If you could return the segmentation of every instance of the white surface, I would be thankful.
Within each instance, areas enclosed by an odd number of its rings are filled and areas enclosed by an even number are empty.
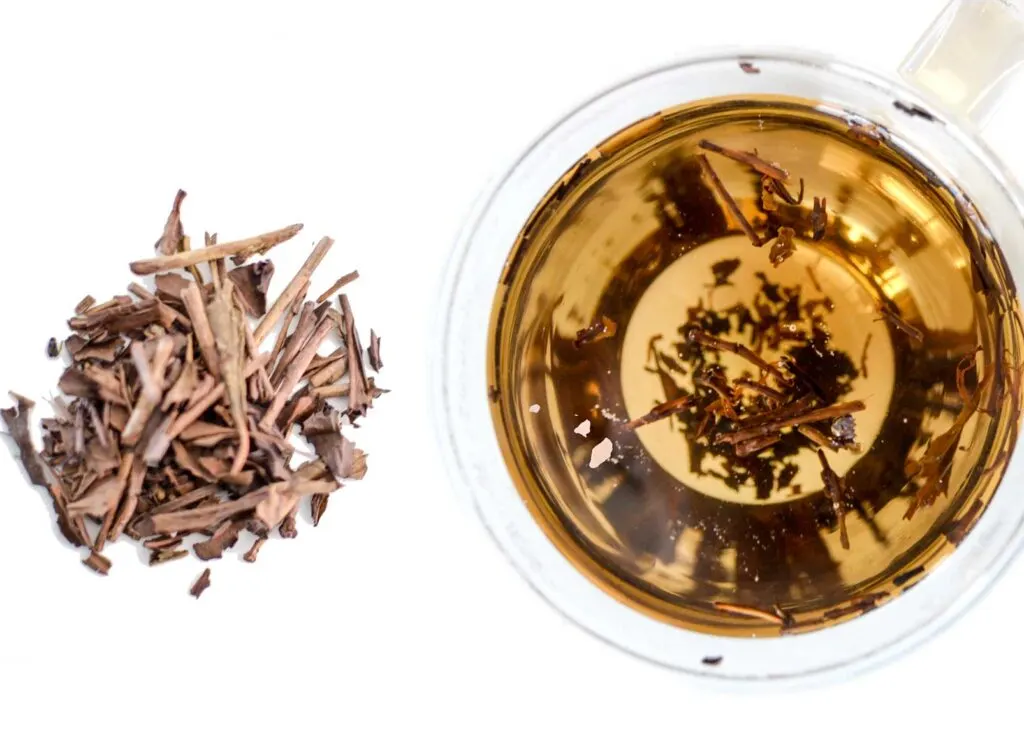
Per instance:
[[[91,576],[51,534],[48,509],[9,459],[1,458],[3,593],[0,597],[0,736],[34,736],[45,730],[76,735],[405,735],[436,728],[445,735],[591,734],[596,735],[891,735],[897,725],[945,735],[972,728],[994,736],[1015,734],[1020,690],[1009,668],[1024,655],[1017,622],[1024,602],[1024,568],[1018,563],[984,602],[939,639],[882,671],[820,691],[740,697],[701,690],[605,646],[571,625],[532,594],[449,491],[429,434],[423,366],[433,338],[425,331],[438,273],[462,218],[485,181],[549,123],[582,98],[631,73],[672,57],[723,43],[796,45],[821,49],[877,69],[893,68],[942,3],[784,1],[691,3],[475,2],[436,1],[431,3],[124,3],[4,3],[0,10],[0,228],[7,260],[0,306],[5,355],[0,384],[40,398],[54,386],[60,366],[43,358],[46,337],[63,332],[63,322],[81,293],[105,296],[128,283],[127,261],[149,254],[177,186],[188,190],[184,226],[195,237],[216,229],[225,240],[301,220],[307,231],[275,253],[280,288],[318,235],[338,238],[315,287],[355,267],[364,277],[350,289],[358,320],[383,335],[384,384],[395,392],[381,401],[356,440],[371,452],[369,475],[338,494],[318,530],[302,526],[296,541],[270,541],[253,567],[230,555],[213,566],[213,585],[197,603],[186,592],[203,565],[192,558],[149,570],[126,543],[110,548],[115,565],[107,581]],[[1024,171],[1024,148],[1010,144],[1024,96],[1019,85],[988,136],[1016,172]],[[50,306],[43,295],[67,295]]]

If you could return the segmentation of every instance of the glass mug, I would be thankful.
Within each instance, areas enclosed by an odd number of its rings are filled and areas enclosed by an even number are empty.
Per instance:
[[[900,81],[879,76],[833,59],[792,52],[707,55],[686,60],[643,74],[604,92],[582,105],[541,136],[482,198],[460,238],[447,268],[439,312],[443,351],[431,368],[434,415],[448,471],[503,552],[540,595],[588,632],[635,655],[686,674],[736,681],[821,680],[867,669],[912,648],[947,626],[991,585],[1012,558],[1022,540],[1024,498],[1005,493],[1024,480],[1024,463],[1019,453],[1010,456],[999,485],[1002,492],[991,495],[969,533],[921,579],[863,615],[780,637],[723,637],[711,627],[684,627],[602,584],[600,571],[564,554],[573,545],[517,489],[505,439],[495,432],[493,373],[492,307],[499,282],[510,268],[510,253],[537,207],[556,183],[571,181],[581,156],[600,147],[619,147],[646,131],[652,115],[675,108],[698,109],[709,101],[777,96],[812,101],[816,108],[870,130],[877,124],[912,159],[964,192],[1002,254],[1011,282],[1024,276],[1024,197],[976,132],[987,121],[1017,65],[1024,61],[1024,19],[1015,4],[1001,0],[956,0],[947,7],[903,63]],[[1004,349],[1017,356],[1020,345]]]

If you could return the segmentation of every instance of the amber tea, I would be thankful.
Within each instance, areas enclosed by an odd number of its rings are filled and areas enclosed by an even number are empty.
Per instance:
[[[773,635],[817,629],[865,613],[910,588],[963,540],[994,494],[1016,441],[1024,338],[1015,288],[996,245],[970,200],[880,127],[805,100],[773,97],[706,100],[645,119],[601,144],[574,166],[536,208],[511,252],[494,304],[489,363],[494,419],[509,469],[526,505],[560,551],[604,590],[629,605],[677,626],[726,636]]]

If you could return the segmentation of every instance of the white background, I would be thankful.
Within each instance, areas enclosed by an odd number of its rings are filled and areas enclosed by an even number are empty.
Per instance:
[[[440,269],[463,217],[487,180],[554,119],[584,98],[626,75],[700,49],[723,44],[798,46],[828,51],[877,70],[890,70],[943,4],[940,0],[827,0],[564,2],[558,0],[298,3],[0,2],[0,281],[0,385],[40,399],[54,387],[60,366],[44,359],[44,346],[86,291],[102,299],[128,283],[127,261],[149,255],[177,187],[188,190],[184,216],[187,233],[217,230],[224,241],[302,220],[307,230],[274,253],[280,289],[316,238],[328,233],[338,240],[314,288],[355,267],[364,275],[350,292],[360,325],[383,334],[384,385],[395,391],[380,401],[355,440],[371,452],[368,478],[338,493],[318,530],[303,525],[294,541],[270,541],[253,567],[232,553],[213,567],[213,585],[197,603],[186,592],[203,565],[191,558],[150,570],[127,543],[109,548],[115,566],[106,581],[94,576],[52,535],[49,510],[9,458],[0,458],[0,736],[239,735],[471,735],[784,736],[934,734],[1020,735],[1023,567],[1016,565],[991,596],[946,634],[897,663],[847,683],[809,691],[738,696],[702,688],[618,652],[583,633],[534,596],[457,501],[439,465],[426,407],[425,366],[435,342],[428,324]],[[1019,124],[1005,107],[988,136],[1016,172],[1024,172],[1024,149],[1010,140]]]

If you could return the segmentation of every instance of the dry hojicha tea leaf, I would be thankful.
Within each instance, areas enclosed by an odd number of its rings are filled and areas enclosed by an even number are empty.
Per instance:
[[[14,394],[15,406],[0,411],[30,482],[48,490],[62,535],[72,544],[89,549],[82,563],[102,575],[111,571],[111,561],[101,554],[106,544],[126,536],[140,542],[153,566],[193,555],[202,560],[218,559],[245,536],[257,535],[255,542],[245,541],[250,563],[276,526],[285,538],[298,534],[298,507],[310,496],[314,523],[319,523],[330,495],[346,480],[359,480],[366,474],[366,457],[342,431],[342,426],[365,414],[383,392],[365,372],[364,359],[375,372],[381,370],[380,338],[373,331],[365,354],[348,300],[342,296],[340,314],[326,300],[359,275],[351,271],[333,284],[316,303],[304,301],[315,272],[334,242],[326,237],[317,243],[303,265],[268,310],[267,295],[274,269],[268,260],[228,269],[225,260],[230,256],[237,265],[295,236],[298,225],[223,244],[207,234],[204,248],[193,249],[180,221],[184,192],[178,192],[156,248],[160,255],[131,264],[137,274],[154,274],[155,291],[133,282],[127,292],[101,303],[90,297],[80,301],[68,323],[72,334],[64,341],[51,340],[49,354],[66,356],[69,363],[58,383],[63,395],[52,400],[54,416],[42,419],[43,445],[38,451],[32,443],[29,415],[33,402]],[[316,458],[300,463],[289,435],[297,423],[312,447]],[[197,598],[210,583],[207,569],[191,589]],[[343,338],[342,348],[324,348],[332,333]],[[269,350],[261,344],[275,329],[280,333]],[[184,538],[193,533],[203,538],[189,547]]]

